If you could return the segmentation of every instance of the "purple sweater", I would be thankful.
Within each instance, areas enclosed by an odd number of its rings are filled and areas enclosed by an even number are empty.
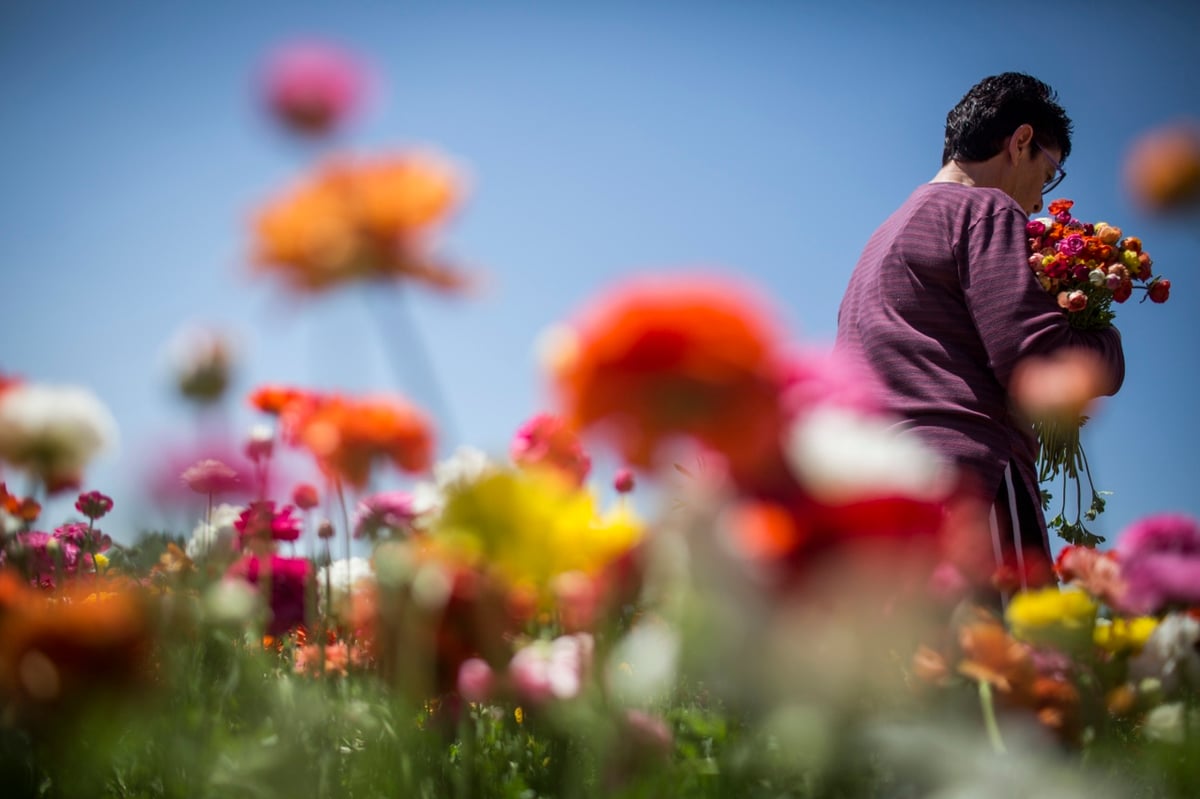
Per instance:
[[[1072,329],[1053,297],[1040,286],[1028,264],[1027,215],[1003,190],[934,182],[922,186],[874,232],[857,263],[840,307],[835,349],[859,357],[874,370],[886,386],[885,406],[908,423],[934,449],[972,474],[988,497],[995,496],[1010,461],[1035,501],[1038,493],[1035,466],[1037,447],[1031,428],[1010,413],[1007,388],[1015,365],[1022,357],[1066,347],[1088,347],[1102,355],[1111,372],[1114,393],[1124,379],[1124,357],[1117,329],[1084,332]]]

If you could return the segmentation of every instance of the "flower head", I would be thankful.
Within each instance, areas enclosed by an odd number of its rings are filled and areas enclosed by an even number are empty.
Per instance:
[[[357,106],[364,89],[364,72],[356,59],[343,50],[328,43],[312,41],[291,42],[274,53],[267,66],[264,81],[266,99],[272,112],[287,126],[298,133],[313,135],[326,133],[340,125]]]
[[[567,424],[582,430],[594,428],[603,433],[629,463],[644,467],[660,459],[671,440],[682,435],[724,455],[735,469],[754,470],[777,449],[783,419],[779,399],[784,380],[777,333],[763,307],[740,286],[720,279],[681,278],[633,281],[608,292],[586,309],[553,355],[552,375]]]
[[[1148,211],[1165,212],[1184,209],[1200,202],[1200,126],[1193,121],[1171,124],[1154,129],[1142,135],[1132,146],[1127,156],[1124,170],[1125,182],[1135,201]]]
[[[360,161],[344,160],[328,164],[301,185],[265,205],[255,220],[256,262],[260,271],[277,274],[289,287],[310,293],[360,279],[409,279],[440,289],[459,289],[467,283],[465,275],[436,258],[431,251],[433,234],[458,205],[463,190],[457,172],[442,158],[425,153],[406,153]]]
[[[181,480],[193,491],[199,494],[215,496],[237,490],[241,484],[241,478],[237,471],[223,462],[212,458],[208,458],[197,462],[187,468],[181,475]]]
[[[543,413],[535,416],[523,424],[518,430],[510,446],[510,452],[513,462],[522,467],[539,467],[551,469],[565,477],[575,485],[583,485],[591,466],[591,461],[576,435],[561,418],[552,414]]]
[[[410,532],[416,515],[414,508],[412,495],[404,491],[389,491],[376,493],[362,499],[359,504],[352,525],[355,537],[375,540],[385,529],[393,535],[403,535]]]
[[[294,541],[299,538],[301,521],[294,517],[292,506],[286,505],[277,510],[274,501],[260,501],[251,503],[240,515],[234,526],[239,536],[239,547],[245,547],[250,541]]]
[[[116,425],[108,409],[89,391],[83,388],[29,384],[18,384],[0,393],[0,459],[37,477],[52,491],[79,485],[84,470],[94,456],[116,440]]]
[[[1068,650],[1091,644],[1097,609],[1095,602],[1083,591],[1075,589],[1059,590],[1056,586],[1044,589],[1020,592],[1014,596],[1006,611],[1006,617],[1015,637],[1028,642],[1042,644],[1052,644]]]
[[[244,557],[230,567],[228,576],[241,579],[253,585],[260,585],[260,581],[266,579],[269,585],[269,602],[271,617],[266,632],[272,635],[278,635],[303,624],[306,619],[306,597],[311,574],[311,564],[305,558],[288,558],[277,555],[262,556],[252,554]]]
[[[98,520],[107,514],[113,508],[113,499],[97,491],[80,494],[75,504],[75,508],[86,517],[93,520]]]
[[[1141,520],[1122,532],[1115,547],[1127,589],[1120,601],[1123,608],[1135,613],[1154,613],[1174,605],[1200,604],[1200,524],[1192,517],[1181,514],[1158,514]]]

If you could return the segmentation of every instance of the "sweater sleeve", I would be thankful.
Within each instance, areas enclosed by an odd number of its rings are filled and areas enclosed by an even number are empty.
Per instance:
[[[1016,208],[1001,208],[973,223],[957,246],[959,272],[966,303],[988,356],[989,365],[1000,384],[1007,390],[1014,367],[1020,359],[1030,355],[1042,355],[1066,348],[1087,348],[1099,354],[1108,370],[1110,393],[1116,393],[1124,380],[1125,362],[1119,331],[1112,327],[1097,332],[1072,329],[1055,298],[1042,288],[1028,262],[1028,245],[1025,231],[1026,217]]]

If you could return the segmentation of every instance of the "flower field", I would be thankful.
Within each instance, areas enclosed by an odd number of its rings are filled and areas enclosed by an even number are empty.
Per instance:
[[[147,490],[165,520],[130,540],[104,529],[126,497],[91,480],[89,469],[117,434],[118,421],[90,389],[0,372],[0,785],[5,797],[859,797],[1192,797],[1200,793],[1200,521],[1185,513],[1152,513],[1121,532],[1110,549],[1067,545],[1049,573],[1021,557],[996,568],[982,508],[949,464],[897,431],[861,367],[789,336],[775,304],[747,280],[702,272],[637,276],[597,289],[537,343],[548,403],[515,430],[503,456],[465,445],[443,456],[448,407],[426,407],[386,386],[361,392],[334,385],[259,384],[243,394],[232,390],[233,349],[218,331],[183,342],[173,367],[177,396],[195,412],[190,447],[148,464]],[[348,155],[333,147],[364,90],[354,57],[310,42],[276,54],[261,87],[274,124],[315,153],[295,181],[263,199],[246,233],[246,270],[290,297],[390,288],[466,296],[481,281],[445,228],[466,195],[467,178],[451,160],[426,148]],[[1114,226],[1072,224],[1069,202],[1030,228],[1033,267],[1070,313],[1093,290],[1128,298],[1135,277],[1156,303],[1171,290]],[[1200,140],[1177,131],[1133,154],[1131,184],[1149,208],[1178,208],[1200,200]],[[1072,359],[1026,366],[1012,382],[1013,404],[1042,424],[1078,420],[1093,395],[1094,368]],[[245,433],[212,422],[229,404],[255,412],[258,423]],[[1095,276],[1082,259],[1089,245],[1108,266]]]

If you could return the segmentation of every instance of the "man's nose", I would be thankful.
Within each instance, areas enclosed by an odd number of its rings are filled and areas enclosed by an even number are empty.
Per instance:
[[[1041,211],[1042,207],[1042,202],[1043,201],[1039,200],[1035,202],[1033,208],[1033,213],[1037,213],[1037,212]]]

